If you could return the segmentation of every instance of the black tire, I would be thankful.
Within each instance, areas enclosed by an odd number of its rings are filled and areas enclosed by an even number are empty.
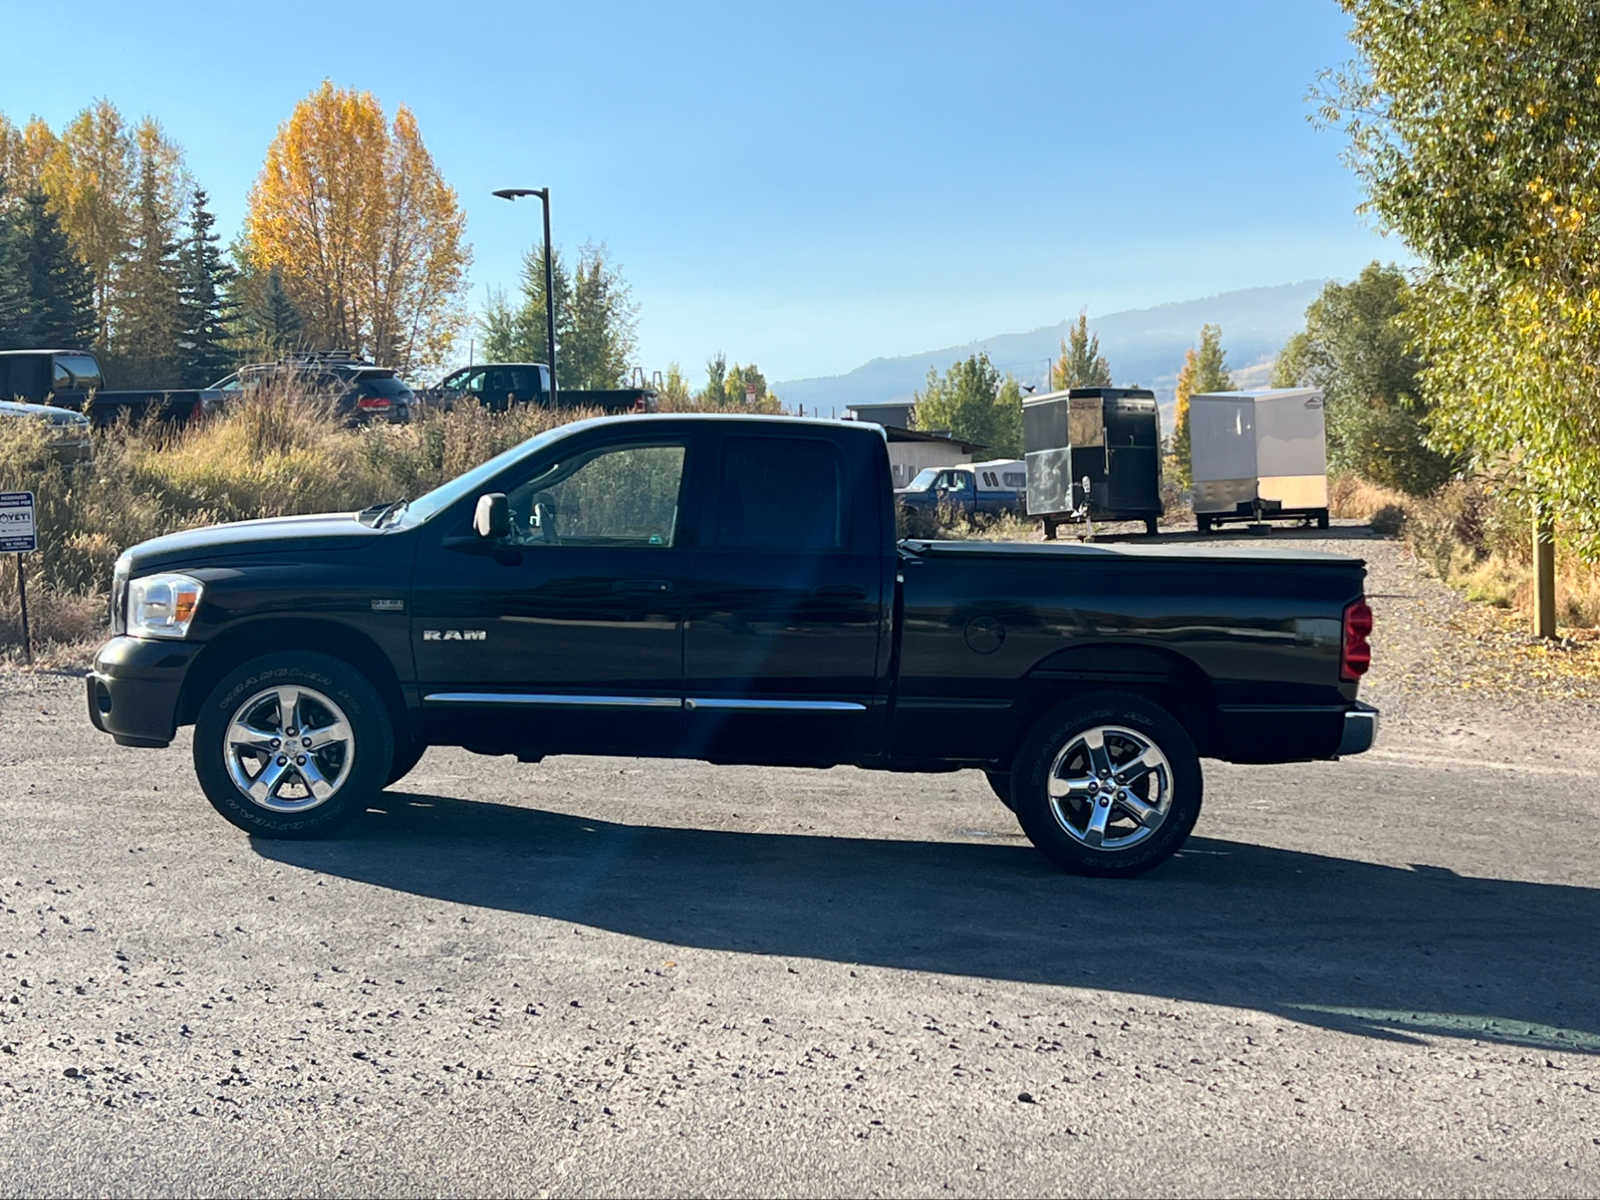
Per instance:
[[[352,814],[363,809],[380,791],[396,757],[391,715],[376,690],[357,669],[331,656],[310,652],[284,652],[247,661],[225,676],[201,703],[195,726],[193,757],[198,780],[208,799],[222,816],[251,835],[276,838],[306,838],[327,833]],[[319,802],[294,808],[294,799],[273,798],[290,807],[280,812],[251,799],[231,775],[227,731],[242,706],[259,696],[266,713],[278,713],[278,703],[264,694],[285,687],[315,693],[338,707],[348,728],[348,739],[306,755],[312,767],[336,776],[331,794]],[[278,714],[255,723],[283,742],[290,727],[300,734],[316,734],[310,721],[326,719],[328,712],[314,696],[293,704],[288,723]],[[290,775],[285,784],[289,791],[306,790],[302,776],[280,756],[277,766]],[[255,764],[263,773],[273,765],[270,753]],[[292,722],[306,720],[303,732]],[[246,769],[245,775],[259,780],[259,775]]]
[[[996,797],[1009,809],[1015,811],[1011,795],[1011,776],[1006,773],[990,771],[986,771],[985,776]]]
[[[1157,518],[1152,517],[1145,519],[1144,523],[1145,527],[1145,534],[1148,536],[1155,536],[1158,531],[1158,522]]]
[[[1049,518],[1045,518],[1042,520],[1044,540],[1055,540],[1057,536],[1057,522]]]
[[[397,737],[392,762],[384,786],[388,788],[398,782],[414,769],[427,749],[427,744],[410,737]]]
[[[1101,876],[1130,876],[1149,870],[1170,858],[1186,841],[1202,809],[1203,778],[1194,742],[1182,724],[1164,709],[1139,695],[1102,691],[1058,707],[1040,717],[1018,751],[1012,772],[1014,811],[1030,841],[1060,867],[1074,873]],[[1108,794],[1093,790],[1089,799],[1076,802],[1085,827],[1076,835],[1064,827],[1048,794],[1048,778],[1058,755],[1071,751],[1081,735],[1093,729],[1112,730],[1102,744],[1114,755],[1110,766],[1133,759],[1129,751],[1140,742],[1156,749],[1165,766],[1130,781],[1130,787]],[[1164,817],[1147,832],[1122,801],[1160,809],[1158,788],[1170,787]],[[1105,811],[1103,836],[1111,842],[1127,839],[1123,845],[1093,846],[1083,838],[1097,807]],[[1117,778],[1104,779],[1096,775],[1096,787],[1117,787]],[[1065,769],[1078,770],[1068,757]],[[1069,827],[1075,813],[1067,813]]]
[[[1214,527],[1212,519],[1210,517],[1202,515],[1197,515],[1196,519],[1198,531],[1202,533],[1211,532]]]
[[[1316,515],[1316,525],[1319,530],[1327,530],[1330,526],[1330,512],[1326,509],[1318,511]]]

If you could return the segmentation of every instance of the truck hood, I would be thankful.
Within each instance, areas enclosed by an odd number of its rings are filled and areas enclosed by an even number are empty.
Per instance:
[[[357,521],[354,513],[336,513],[254,520],[203,527],[165,535],[136,545],[124,552],[123,559],[135,576],[157,569],[210,566],[262,555],[323,554],[367,545],[391,531],[372,528]]]

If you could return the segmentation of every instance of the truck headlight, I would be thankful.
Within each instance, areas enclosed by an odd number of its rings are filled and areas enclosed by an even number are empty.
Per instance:
[[[201,599],[205,587],[201,581],[182,574],[157,574],[133,580],[128,586],[127,613],[127,632],[130,636],[156,638],[185,638]]]

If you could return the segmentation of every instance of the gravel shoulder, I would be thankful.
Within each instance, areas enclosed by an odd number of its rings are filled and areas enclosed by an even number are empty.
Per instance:
[[[1143,880],[1080,880],[1051,871],[976,775],[900,776],[566,757],[531,766],[439,749],[340,838],[308,843],[249,841],[210,812],[192,778],[187,735],[166,751],[120,750],[88,728],[75,675],[0,673],[0,1189],[22,1195],[381,1194],[823,1195],[1594,1194],[1600,1190],[1600,736],[1596,703],[1555,690],[1498,695],[1454,620],[1459,600],[1420,572],[1398,544],[1337,527],[1327,536],[1274,533],[1270,546],[1349,550],[1367,558],[1379,629],[1369,695],[1386,710],[1379,749],[1345,762],[1250,769],[1208,763],[1207,807],[1188,850]]]

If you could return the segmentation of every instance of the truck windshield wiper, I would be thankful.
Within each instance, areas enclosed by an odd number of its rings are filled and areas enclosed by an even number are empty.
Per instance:
[[[401,499],[374,505],[360,511],[357,515],[357,520],[374,528],[380,527],[386,519],[399,513],[409,503],[408,499]]]

